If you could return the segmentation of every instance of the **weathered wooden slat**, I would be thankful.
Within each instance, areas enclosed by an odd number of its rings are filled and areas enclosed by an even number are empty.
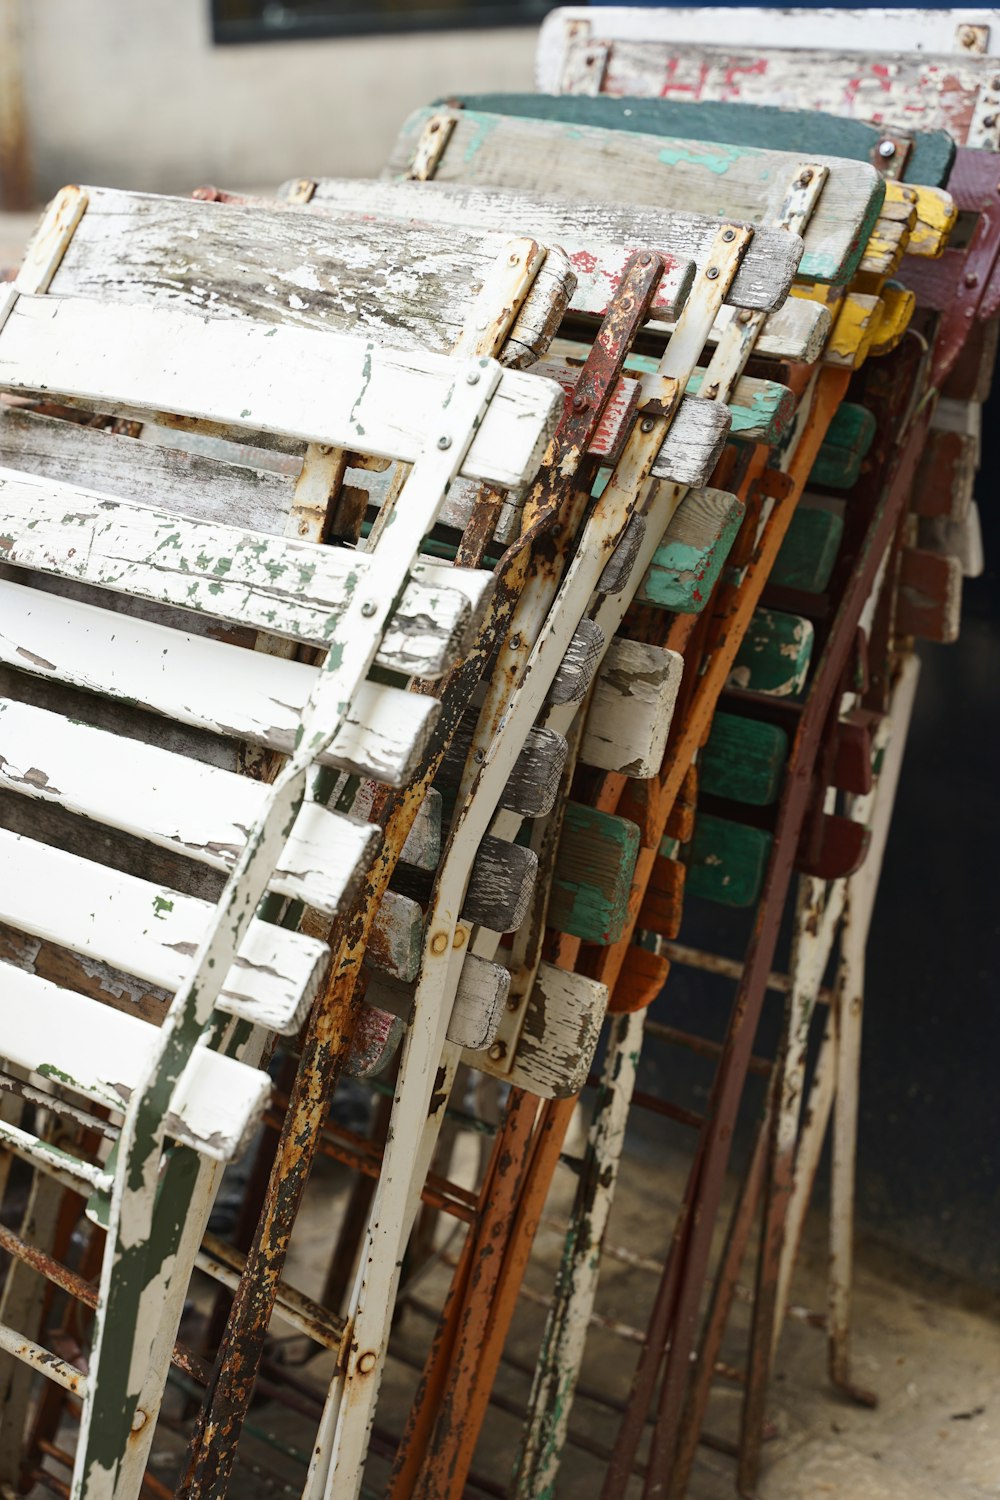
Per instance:
[[[808,671],[815,634],[812,623],[802,617],[759,608],[754,612],[734,664],[729,681],[734,686],[775,696],[795,696],[804,685]]]
[[[985,569],[985,557],[979,509],[976,503],[972,502],[961,519],[955,520],[948,517],[937,517],[921,520],[918,527],[918,543],[920,548],[940,555],[954,558],[959,562],[963,577],[980,577]]]
[[[898,633],[941,643],[953,643],[958,637],[960,627],[963,566],[957,557],[941,555],[921,548],[906,547],[901,554],[895,626]]]
[[[674,514],[636,596],[641,602],[683,613],[699,613],[704,607],[717,581],[745,514],[744,502],[728,492],[703,487],[689,491]]]
[[[745,907],[754,903],[760,892],[773,840],[772,835],[762,830],[703,813],[698,814],[694,838],[686,853],[687,873],[685,887],[687,894],[728,906]]]
[[[510,974],[502,965],[488,961],[470,953],[466,958],[458,984],[447,1036],[453,1044],[476,1051],[490,1046],[494,1040],[510,987]],[[366,993],[368,1003],[386,1010],[409,1023],[412,1004],[412,988],[380,976],[370,981]]]
[[[344,1061],[344,1070],[350,1077],[363,1078],[378,1076],[388,1065],[397,1051],[405,1032],[405,1026],[401,1019],[391,1013],[363,1002],[352,1036],[350,1046]]]
[[[742,31],[733,23],[731,10],[702,10],[699,33],[683,26],[691,11],[654,12],[616,7],[589,15],[576,27],[567,24],[586,12],[562,10],[544,31],[539,48],[539,77],[546,92],[560,92],[563,73],[573,77],[573,59],[589,49],[600,48],[599,91],[614,95],[677,96],[697,101],[734,100],[747,104],[799,108],[805,100],[811,108],[871,121],[903,121],[907,130],[947,130],[958,143],[998,149],[1000,138],[996,118],[1000,95],[992,86],[997,60],[955,46],[955,22],[946,11],[879,12],[880,32],[872,29],[871,11],[845,12],[827,11],[831,26],[818,32],[810,11],[800,13],[797,32],[776,28],[780,13],[749,7],[741,12]],[[938,18],[939,34],[930,33],[920,51],[908,52],[921,17]],[[704,37],[727,37],[725,45],[705,45]],[[851,32],[856,31],[864,50],[853,50]]]
[[[771,358],[813,364],[819,359],[828,341],[833,320],[829,309],[807,288],[792,288],[796,293],[779,308],[769,313],[754,345],[754,358]],[[730,309],[723,309],[706,340],[708,346],[717,345],[730,321]],[[672,324],[655,324],[666,332],[672,331]]]
[[[600,661],[604,646],[604,632],[596,622],[584,617],[578,626],[555,675],[548,696],[548,703],[556,705],[582,701]]]
[[[414,351],[394,352],[372,340],[281,325],[200,317],[162,307],[95,304],[78,297],[54,297],[18,297],[0,335],[0,386],[17,391],[57,391],[102,408],[127,396],[129,411],[176,412],[232,426],[278,432],[303,441],[330,444],[412,462],[442,425],[447,392],[470,371],[470,362]],[[562,411],[562,395],[556,387],[515,371],[506,370],[462,465],[462,474],[506,487],[531,480]]]
[[[211,904],[0,829],[0,864],[17,871],[16,879],[0,884],[0,920],[36,938],[56,943],[173,992],[179,987],[212,914]],[[330,950],[318,940],[254,919],[219,999],[219,1009],[288,1036],[297,1032],[326,972]]]
[[[547,78],[539,93],[460,95],[456,102],[479,113],[512,114],[535,118],[540,110],[546,118],[604,128],[709,141],[736,141],[759,149],[786,150],[792,141],[804,160],[826,155],[870,163],[886,132],[864,120],[808,108],[741,103],[731,98],[698,100],[690,92],[674,98],[658,89],[655,97],[589,96]],[[914,183],[944,187],[955,156],[955,143],[946,130],[913,131],[911,152],[907,159],[907,178]],[[874,13],[866,10],[862,23],[868,36]],[[547,27],[557,27],[568,12],[561,9]],[[728,11],[725,23],[727,31],[735,17]],[[754,36],[750,45],[758,45],[761,39]],[[543,62],[543,48],[540,44],[539,61]]]
[[[512,1064],[506,1069],[502,1062],[493,1066],[488,1059],[473,1057],[469,1060],[483,1071],[492,1072],[516,1086],[544,1098],[567,1098],[583,1090],[597,1047],[608,1002],[608,989],[597,981],[541,963],[526,1010],[525,1019]]]
[[[686,300],[695,271],[691,260],[675,252],[666,215],[661,221],[661,239],[654,241],[633,236],[602,241],[600,234],[582,234],[580,220],[570,205],[550,196],[551,186],[542,189],[544,196],[536,200],[523,193],[516,202],[501,201],[488,185],[482,188],[458,188],[440,181],[373,181],[319,178],[309,206],[334,211],[339,224],[348,214],[381,215],[468,230],[471,226],[511,234],[526,233],[564,248],[577,279],[570,306],[574,313],[603,318],[631,254],[649,249],[666,255],[665,268],[653,300],[650,316],[675,317]],[[278,196],[285,194],[289,185],[285,183]]]
[[[364,956],[364,965],[378,970],[404,982],[415,980],[419,972],[423,925],[423,911],[418,903],[392,890],[387,890],[383,896],[373,922]]]
[[[10,700],[0,700],[0,742],[3,746],[0,784],[29,797],[55,802],[94,821],[131,832],[215,869],[228,870],[242,849],[269,791],[262,783],[194,761]],[[270,886],[332,915],[355,890],[377,848],[380,835],[374,825],[355,823],[308,800],[302,807]]]
[[[615,636],[601,664],[587,716],[579,754],[583,763],[637,777],[648,777],[659,773],[683,670],[683,659],[678,653],[648,643]]]
[[[784,767],[788,756],[788,736],[781,727],[720,711],[713,718],[711,734],[698,759],[700,786],[705,793],[757,806],[771,805],[780,791]]]
[[[678,253],[703,263],[703,246],[696,237],[680,238],[680,215],[705,214],[767,225],[774,220],[803,159],[796,154],[614,131],[544,119],[529,120],[465,110],[457,113],[456,123],[435,173],[435,181],[544,193],[558,182],[561,197],[621,202],[625,191],[631,203],[672,210],[678,229],[669,242]],[[799,272],[813,279],[843,284],[854,274],[885,193],[873,166],[826,157],[818,162],[831,168],[831,176],[807,229]],[[415,141],[432,111],[422,110],[407,119],[390,156],[389,172],[404,173],[412,156]],[[752,245],[730,296],[737,305],[762,306],[760,282],[752,290]],[[606,232],[607,220],[601,215],[591,225],[598,240],[622,240],[622,236]],[[645,230],[633,228],[625,243],[645,241]],[[765,239],[782,233],[762,227],[758,232]]]
[[[481,842],[474,861],[461,913],[464,920],[500,933],[516,930],[524,920],[529,906],[538,864],[537,855],[530,849],[487,834]],[[401,860],[393,876],[393,887],[421,902],[427,902],[432,884],[427,871],[421,871]]]
[[[979,461],[980,442],[977,434],[932,429],[928,434],[913,483],[910,502],[912,511],[922,518],[943,517],[959,522],[965,517],[971,504]]]
[[[639,827],[626,819],[572,802],[566,808],[557,856],[548,912],[548,925],[586,941],[606,945],[616,942],[624,929],[628,897],[639,846]]]
[[[686,866],[678,859],[660,854],[654,862],[637,920],[637,927],[670,939],[676,938],[679,934],[683,913],[683,901],[686,877]]]
[[[40,479],[8,469],[0,469],[0,560],[78,580],[294,639],[328,644],[356,589],[378,589],[368,554],[281,537],[269,537],[112,498],[51,479]],[[416,675],[437,676],[466,651],[470,632],[493,588],[492,576],[482,570],[457,570],[438,563],[418,563],[388,626],[376,658],[380,664]]]
[[[0,964],[1,1055],[7,1062],[47,1076],[105,1106],[121,1111],[142,1071],[145,1059],[156,1043],[157,1029],[142,1021],[6,964]],[[240,1153],[263,1113],[271,1089],[268,1076],[207,1048],[197,1047],[173,1094],[168,1118],[168,1132],[208,1157],[225,1162]]]
[[[415,815],[401,852],[406,862],[421,870],[429,871],[436,869],[441,856],[443,804],[441,793],[435,787],[428,787]],[[351,817],[369,821],[377,790],[376,784],[370,781],[361,783],[351,807]]]
[[[288,753],[318,670],[303,663],[178,632],[153,622],[116,614],[0,579],[0,661],[28,672],[149,709],[174,720]],[[354,698],[346,721],[320,762],[394,785],[403,783],[424,757],[441,707],[432,697],[365,681]]]
[[[462,113],[436,172],[435,184],[493,191],[500,213],[515,214],[521,193],[544,194],[558,181],[560,222],[565,223],[569,202],[579,203],[581,240],[659,249],[661,245],[702,267],[714,236],[714,219],[699,211],[669,207],[671,168],[659,160],[659,142],[647,162],[638,160],[630,137],[627,150],[608,133],[581,128],[568,131],[557,123]],[[748,250],[727,297],[736,305],[767,310],[781,305],[790,276],[797,270],[802,253],[801,240],[785,231],[760,228]],[[404,170],[415,131],[419,131],[428,111],[418,111],[407,120],[391,154],[388,171]],[[746,217],[733,208],[726,216]]]
[[[768,579],[776,586],[818,594],[826,589],[832,575],[843,537],[844,521],[839,511],[817,503],[801,503],[792,518]]]
[[[354,332],[400,348],[449,353],[460,339],[473,303],[509,247],[510,234],[472,225],[442,230],[431,224],[401,227],[396,237],[365,221],[342,221],[275,203],[208,202],[87,187],[88,207],[50,285],[52,294],[172,307],[215,318],[252,318],[286,327]],[[540,298],[530,296],[512,324],[504,362],[529,362],[543,352],[569,299],[573,276],[564,255],[554,250],[538,274]],[[400,275],[399,247],[405,239],[406,275]]]
[[[534,727],[529,732],[500,800],[500,807],[531,818],[546,816],[554,806],[567,753],[567,743],[563,736],[552,730]],[[448,789],[458,786],[472,741],[478,714],[474,707],[462,720],[445,753],[436,779],[439,786]]]

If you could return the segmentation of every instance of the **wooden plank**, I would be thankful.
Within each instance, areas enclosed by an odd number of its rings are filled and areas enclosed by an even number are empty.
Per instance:
[[[901,551],[895,626],[898,633],[941,643],[952,643],[958,638],[960,625],[962,585],[962,565],[958,558],[939,554],[915,547],[905,547]]]
[[[940,555],[954,557],[959,562],[963,577],[980,577],[985,569],[985,554],[978,506],[973,501],[961,519],[955,520],[948,517],[938,517],[921,520],[918,529],[918,541],[920,548]]]
[[[605,128],[710,141],[736,141],[761,149],[786,150],[792,140],[804,160],[825,154],[870,163],[886,133],[868,121],[813,109],[741,103],[730,98],[697,100],[693,96],[615,97],[608,94],[589,96],[563,85],[542,84],[540,93],[458,95],[456,103],[479,113],[510,114],[535,118],[540,110],[545,118]],[[907,178],[914,183],[945,187],[955,155],[955,143],[946,131],[914,131],[912,152],[907,159]],[[863,23],[866,29],[871,26],[873,12],[867,11]],[[560,11],[551,24],[555,25],[566,12]],[[726,31],[734,17],[727,13]]]
[[[829,584],[836,562],[844,532],[844,520],[840,513],[817,504],[800,503],[792,517],[768,579],[769,584],[814,594],[823,593]]]
[[[511,1065],[476,1054],[469,1058],[472,1065],[542,1098],[568,1098],[582,1091],[595,1055],[608,1002],[607,988],[599,982],[542,962],[526,1009],[524,1025]]]
[[[371,222],[342,220],[277,203],[208,202],[87,187],[88,208],[50,285],[53,294],[172,308],[215,318],[249,318],[286,327],[356,332],[397,348],[450,353],[459,341],[475,300],[493,273],[498,257],[507,257],[511,235],[473,226],[443,230],[427,224],[404,227],[393,237]],[[561,253],[555,250],[537,275],[545,296],[536,307],[530,293],[509,331],[514,362],[542,354],[566,303],[570,269]],[[406,274],[400,275],[399,247],[405,239]]]
[[[579,754],[585,764],[638,777],[657,775],[661,765],[683,670],[683,658],[674,651],[644,642],[614,637],[598,672],[585,723]]]
[[[521,193],[546,194],[558,180],[560,198],[576,204],[581,237],[603,243],[664,247],[702,267],[714,239],[716,220],[703,213],[664,209],[672,169],[658,160],[658,148],[644,168],[645,189],[634,175],[639,164],[602,132],[566,131],[556,123],[464,114],[459,120],[437,172],[436,184],[492,190],[500,212],[515,214]],[[759,228],[726,297],[737,306],[769,309],[779,306],[802,256],[801,240],[785,231]],[[419,130],[425,110],[410,116],[398,138],[389,165],[390,172],[404,169],[414,130]],[[568,213],[567,203],[559,203],[560,216]],[[625,166],[610,159],[625,156]]]
[[[679,934],[683,913],[683,902],[686,880],[686,866],[679,859],[658,855],[653,865],[637,919],[637,927],[672,940]]]
[[[811,622],[802,617],[765,609],[757,609],[752,617],[729,677],[730,685],[778,697],[798,695],[804,685],[808,673],[815,633]]]
[[[561,196],[620,202],[624,187],[633,203],[766,225],[774,222],[803,158],[797,154],[619,131],[462,110],[436,170],[435,180],[545,193],[557,181]],[[872,165],[826,156],[815,161],[830,168],[830,178],[806,229],[799,275],[843,285],[855,272],[885,194],[881,181]],[[404,125],[389,160],[389,172],[404,172],[429,111],[413,114]],[[702,260],[694,246],[676,238],[670,243],[700,264]],[[734,290],[732,300],[739,305],[752,305]],[[599,227],[596,238],[616,240]],[[781,233],[761,228],[760,234]]]
[[[253,829],[270,790],[262,783],[131,740],[10,700],[0,700],[4,760],[0,764],[0,784],[22,795],[57,803],[83,817],[139,836],[214,869],[228,870],[244,847],[248,829]],[[308,800],[301,809],[269,887],[332,914],[355,892],[377,848],[381,833],[372,825],[354,823]]]
[[[729,492],[708,488],[690,490],[677,508],[636,595],[640,602],[682,613],[699,613],[708,601],[745,514],[744,503]]]
[[[362,1004],[344,1063],[344,1070],[350,1077],[363,1078],[378,1076],[389,1064],[399,1048],[405,1033],[405,1026],[401,1019],[393,1014],[366,1003]]]
[[[384,893],[375,916],[365,949],[363,964],[404,982],[415,981],[419,971],[423,932],[423,910],[417,902],[391,889]]]
[[[156,1044],[158,1029],[140,1019],[109,1008],[7,964],[0,964],[0,1008],[3,1056],[6,1061],[55,1080],[65,1087],[119,1112],[144,1071],[145,1060]],[[255,1130],[271,1092],[268,1075],[205,1047],[196,1047],[174,1091],[170,1107],[168,1132],[210,1158],[226,1162],[240,1153]]]
[[[12,667],[145,708],[179,722],[254,743],[286,755],[290,751],[318,669],[296,661],[181,633],[153,622],[110,612],[0,579],[0,660]],[[433,698],[370,682],[361,683],[346,721],[319,762],[395,785],[404,784],[426,754],[441,707]]]
[[[607,945],[619,940],[626,921],[628,898],[641,836],[637,825],[621,817],[568,801],[557,853],[548,912],[549,926],[585,941]]]
[[[0,337],[0,387],[20,391],[57,391],[105,410],[127,394],[130,411],[171,412],[208,419],[229,426],[273,431],[304,441],[339,446],[412,462],[441,429],[448,391],[469,372],[470,362],[414,351],[397,353],[366,339],[295,327],[194,316],[163,307],[101,304],[53,295],[18,298]],[[463,474],[505,487],[531,480],[562,412],[562,393],[551,384],[508,369],[504,374],[460,469]]]
[[[601,627],[594,621],[584,616],[577,627],[564,656],[555,674],[546,700],[553,705],[581,702],[585,696],[603,655],[605,637]]]
[[[0,862],[17,877],[0,885],[0,920],[38,939],[59,944],[169,991],[178,990],[213,912],[212,904],[0,829]],[[329,949],[318,940],[254,919],[217,1002],[221,1010],[281,1034],[295,1035],[320,987],[329,962]]]
[[[705,793],[757,806],[773,805],[780,791],[789,747],[787,734],[778,726],[718,710],[713,719],[710,735],[698,758],[700,786]]]
[[[652,302],[650,316],[675,318],[686,300],[694,275],[693,261],[675,252],[667,215],[661,219],[659,240],[641,240],[634,234],[621,238],[584,233],[578,211],[552,197],[550,184],[541,190],[544,196],[536,199],[522,193],[516,202],[498,197],[490,187],[457,189],[441,180],[416,183],[398,180],[392,182],[320,178],[309,206],[335,213],[339,224],[348,215],[374,215],[463,229],[494,230],[506,234],[525,233],[562,246],[578,279],[569,305],[574,313],[594,317],[604,317],[632,253],[651,250],[665,254],[665,267]]]
[[[599,90],[614,95],[736,101],[746,104],[798,108],[805,102],[814,109],[868,120],[905,122],[906,130],[947,130],[957,142],[996,150],[1000,144],[996,116],[1000,96],[992,87],[997,61],[955,44],[956,30],[947,11],[930,12],[943,19],[924,52],[907,52],[913,35],[908,20],[922,12],[878,12],[886,29],[886,18],[907,17],[905,39],[872,29],[872,11],[858,11],[853,29],[847,12],[826,11],[828,22],[837,17],[837,29],[816,30],[812,12],[801,12],[797,31],[774,32],[779,12],[746,7],[737,26],[729,10],[702,10],[700,35],[681,28],[677,11],[665,16],[616,6],[559,35],[562,44],[553,45],[554,31],[577,14],[564,12],[543,32],[538,53],[547,58],[538,75],[548,80],[587,46],[601,46],[604,57]],[[726,45],[705,46],[704,36],[727,36]],[[940,52],[941,24],[949,28],[949,48]],[[857,51],[851,48],[851,29],[865,45]],[[544,82],[545,92],[560,92],[560,82]],[[626,36],[612,38],[620,19]],[[757,34],[748,35],[745,27],[757,25]]]
[[[500,933],[516,930],[524,920],[529,907],[538,863],[537,855],[530,849],[487,834],[481,842],[475,857],[461,911],[464,920]],[[432,882],[429,875],[401,859],[393,876],[393,887],[423,903],[430,899]]]
[[[699,812],[693,841],[686,852],[687,873],[686,890],[688,894],[728,906],[747,907],[757,900],[763,881],[773,839],[768,832]]]
[[[447,1035],[452,1044],[478,1052],[492,1045],[506,1002],[510,986],[510,972],[503,966],[470,953],[466,957],[458,983]],[[370,981],[366,993],[367,1002],[402,1018],[409,1025],[412,1003],[412,988],[380,976]]]
[[[554,731],[534,726],[529,732],[500,799],[499,807],[532,818],[546,816],[554,806],[567,754],[566,738]],[[457,787],[460,782],[478,718],[478,711],[474,708],[464,716],[446,750],[436,779],[439,786],[447,791]]]
[[[943,517],[960,523],[967,514],[972,502],[979,460],[979,440],[975,434],[943,431],[931,428],[919,461],[911,492],[910,509],[921,518]]]
[[[356,590],[379,588],[368,554],[281,537],[271,537],[112,498],[72,485],[0,468],[0,558],[12,564],[62,576],[298,640],[328,645]],[[417,675],[437,676],[467,650],[470,628],[492,592],[492,576],[483,570],[456,570],[444,564],[418,562],[375,656],[380,664]]]
[[[851,488],[859,476],[862,464],[875,438],[876,426],[874,415],[862,404],[844,401],[834,417],[809,476],[809,485],[841,490]]]
[[[768,313],[753,349],[754,359],[771,358],[811,364],[819,359],[828,341],[833,321],[830,310],[816,298],[817,288],[793,288],[794,294],[780,308]],[[722,314],[716,321],[706,341],[708,346],[717,346],[730,322],[730,309],[723,309]],[[655,323],[654,328],[670,333],[674,325]]]

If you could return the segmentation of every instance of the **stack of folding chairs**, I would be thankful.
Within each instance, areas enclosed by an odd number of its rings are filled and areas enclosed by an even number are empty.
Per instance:
[[[831,1379],[862,1402],[848,1363],[854,1150],[865,947],[917,679],[914,640],[956,640],[963,579],[982,566],[973,491],[1000,306],[1000,60],[987,13],[872,11],[855,38],[834,11],[555,10],[539,40],[539,94],[439,100],[406,120],[380,181],[299,178],[265,200],[202,187],[186,200],[74,186],[53,200],[0,307],[0,1252],[0,1495],[50,1492],[93,1500],[248,1494],[251,1402],[266,1398],[309,1429],[301,1452],[281,1443],[285,1492],[332,1499],[584,1494],[558,1481],[589,1332],[599,1326],[601,1255],[628,1256],[608,1235],[630,1110],[687,1130],[680,1207],[648,1194],[666,1245],[629,1389],[587,1389],[616,1419],[613,1447],[588,1447],[592,1496],[684,1496],[716,1378],[742,1392],[735,1480],[752,1495],[760,1467],[769,1378],[821,1149],[832,1134],[828,1341]],[[504,1474],[472,1468],[537,1231],[582,1098],[589,1122],[561,1259],[522,1385],[520,1438]],[[440,1222],[456,1223],[449,1279],[405,1429],[378,1407],[397,1316],[440,1243]],[[344,1211],[329,1216],[322,1292],[307,1296],[288,1273],[291,1238],[318,1157],[349,1169]],[[701,1036],[647,1016],[676,967],[731,985],[725,1032]],[[712,1066],[704,1109],[635,1088],[645,1033]],[[743,952],[684,941],[701,904],[744,909]],[[719,1359],[735,1296],[754,1283],[743,1364]],[[753,1142],[724,1224],[733,1135],[750,1110]],[[298,1376],[276,1361],[272,1318],[307,1351]],[[173,1469],[149,1465],[155,1433],[183,1438]],[[783,1006],[767,1050],[757,1036],[768,992]],[[463,1139],[477,1145],[472,1187],[451,1168]]]

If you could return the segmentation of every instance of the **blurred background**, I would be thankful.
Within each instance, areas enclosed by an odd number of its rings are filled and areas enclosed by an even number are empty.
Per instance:
[[[272,191],[289,176],[378,175],[405,114],[452,91],[529,90],[538,23],[551,5],[534,0],[376,0],[285,0],[0,0],[0,268],[16,266],[40,204],[70,180],[184,195],[200,184]],[[1000,926],[993,858],[1000,843],[1000,654],[997,507],[988,499],[1000,473],[1000,437],[987,408],[978,499],[986,534],[987,574],[967,585],[961,639],[954,647],[924,647],[924,671],[872,935],[862,1077],[859,1191],[860,1229],[870,1242],[1000,1292],[1000,1141],[997,954]],[[720,1032],[730,996],[678,970],[656,1011],[679,1026],[692,1011],[716,1016]],[[658,1089],[669,1060],[651,1043],[641,1087]],[[720,930],[686,925],[685,941],[718,941]],[[686,1083],[694,1104],[707,1085],[693,1062]],[[719,924],[722,909],[701,907],[688,921]],[[663,1150],[663,1121],[655,1139],[634,1139],[636,1151]],[[741,932],[726,933],[737,953]]]

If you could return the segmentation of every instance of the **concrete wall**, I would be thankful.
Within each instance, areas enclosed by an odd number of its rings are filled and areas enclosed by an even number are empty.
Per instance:
[[[410,110],[450,91],[531,88],[535,30],[517,29],[354,38],[215,47],[210,38],[209,0],[21,0],[23,65],[31,151],[38,195],[44,199],[65,182],[77,181],[155,191],[186,192],[204,181],[234,187],[275,185],[292,175],[373,175],[380,171],[400,123]]]

